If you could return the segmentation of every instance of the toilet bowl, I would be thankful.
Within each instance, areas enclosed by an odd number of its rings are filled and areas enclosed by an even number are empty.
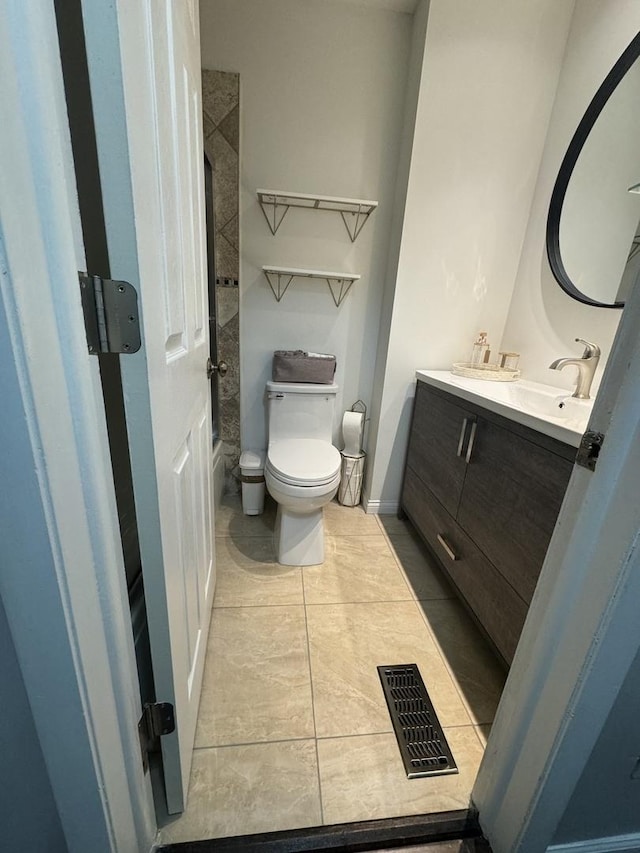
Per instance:
[[[318,565],[324,561],[323,507],[335,496],[340,482],[340,453],[328,442],[316,439],[289,439],[271,443],[268,450],[265,477],[267,489],[278,505],[276,524],[276,546],[279,564],[287,565]]]
[[[265,469],[266,488],[278,505],[276,524],[276,543],[278,562],[284,565],[304,566],[321,564],[324,560],[323,508],[336,494],[340,482],[341,454],[330,442],[333,417],[334,402],[337,386],[327,386],[281,383],[268,383],[269,439]]]

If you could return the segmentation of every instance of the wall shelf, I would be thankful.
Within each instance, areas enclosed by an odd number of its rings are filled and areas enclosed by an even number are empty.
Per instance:
[[[321,271],[269,265],[264,265],[262,269],[277,302],[281,300],[294,278],[314,278],[326,281],[336,306],[340,305],[349,291],[354,281],[359,280],[361,276],[357,274]]]
[[[272,234],[275,235],[290,207],[335,211],[340,213],[352,242],[354,242],[364,226],[369,216],[378,206],[378,201],[333,197],[263,189],[257,189],[256,194]]]

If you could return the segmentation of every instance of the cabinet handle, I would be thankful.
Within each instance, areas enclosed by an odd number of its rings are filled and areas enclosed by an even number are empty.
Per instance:
[[[464,418],[462,425],[457,451],[457,456],[460,457],[462,456],[462,453],[467,424],[468,424],[468,418]]]
[[[440,544],[452,561],[456,561],[458,558],[454,551],[452,549],[441,534],[437,534],[437,539]]]
[[[477,426],[477,422],[475,420],[472,424],[470,436],[466,454],[466,463],[468,464],[471,458]]]

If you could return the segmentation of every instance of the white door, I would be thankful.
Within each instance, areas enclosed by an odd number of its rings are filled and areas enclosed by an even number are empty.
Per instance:
[[[213,512],[210,384],[206,368],[209,353],[204,215],[204,189],[198,9],[196,0],[144,0],[138,3],[117,2],[117,31],[110,30],[102,4],[84,3],[85,24],[112,278],[126,278],[137,286],[142,310],[143,346],[141,352],[121,359],[156,694],[157,699],[175,704],[177,732],[161,739],[168,809],[172,814],[185,808],[215,578]]]

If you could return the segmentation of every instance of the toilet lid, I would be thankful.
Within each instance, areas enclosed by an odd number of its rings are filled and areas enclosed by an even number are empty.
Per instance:
[[[297,485],[320,485],[330,482],[339,472],[341,463],[340,452],[328,442],[317,439],[289,439],[272,443],[268,449],[267,464],[274,476],[286,483]]]

